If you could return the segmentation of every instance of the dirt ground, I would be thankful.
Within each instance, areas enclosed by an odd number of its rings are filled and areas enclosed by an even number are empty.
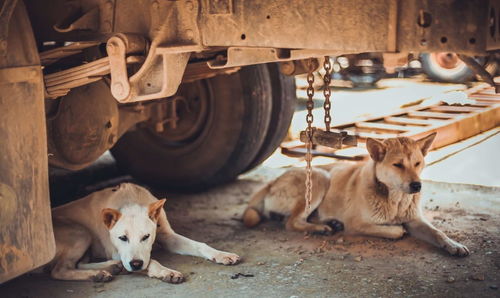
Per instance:
[[[395,241],[361,237],[356,238],[344,236],[340,233],[332,236],[307,236],[301,233],[285,231],[281,222],[267,222],[254,229],[246,229],[239,220],[249,196],[264,182],[280,174],[283,170],[261,167],[233,183],[201,194],[187,195],[166,194],[168,198],[166,209],[170,221],[176,231],[191,238],[206,242],[213,247],[237,253],[245,258],[241,264],[234,266],[222,266],[197,258],[170,254],[160,250],[155,251],[153,255],[163,264],[184,273],[188,280],[182,284],[174,285],[136,274],[120,275],[108,283],[54,281],[46,274],[29,274],[11,281],[0,287],[2,297],[160,297],[166,296],[187,297],[412,297],[499,297],[500,275],[500,204],[498,190],[485,189],[430,182],[424,184],[424,192],[426,216],[439,228],[471,249],[471,255],[466,258],[451,257],[442,251],[409,237]],[[154,192],[159,196],[166,195],[161,192]]]

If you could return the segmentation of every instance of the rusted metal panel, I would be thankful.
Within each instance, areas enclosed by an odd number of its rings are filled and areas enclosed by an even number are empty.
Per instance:
[[[485,0],[441,0],[437,1],[419,0],[413,0],[411,1],[402,1],[399,11],[398,22],[398,50],[403,51],[440,52],[444,51],[475,54],[484,53],[486,48],[486,32],[488,20],[487,14],[489,1]]]
[[[14,13],[8,35],[7,54],[0,57],[0,201],[0,283],[50,261],[55,253],[55,246],[51,221],[48,183],[47,152],[42,74],[34,41],[24,9],[23,2],[19,1]]]
[[[486,50],[494,50],[500,48],[500,1],[489,1],[490,6],[487,13],[488,21],[488,26],[486,42]]]
[[[338,51],[344,53],[412,51],[451,51],[472,54],[479,54],[499,47],[500,36],[498,22],[500,0],[441,0],[437,1],[419,0],[370,0],[334,1],[313,0],[309,1],[291,0],[190,0],[182,1],[126,0],[117,1],[89,0],[70,2],[79,11],[75,20],[99,8],[100,15],[99,24],[92,25],[99,30],[74,30],[66,33],[56,32],[52,26],[71,13],[68,2],[61,0],[51,0],[50,11],[46,9],[46,1],[27,0],[35,26],[36,35],[42,40],[97,40],[104,41],[113,34],[123,32],[141,34],[153,42],[164,45],[187,44],[211,47],[248,47],[302,49]]]
[[[386,51],[392,1],[388,0],[378,1],[365,0],[343,1],[339,0],[329,1],[315,0],[311,1],[285,0],[269,1],[265,0],[253,1],[233,0],[233,13],[218,14],[210,13],[222,1],[202,0],[200,26],[203,46],[236,46],[314,49],[325,49],[349,52],[358,51]]]

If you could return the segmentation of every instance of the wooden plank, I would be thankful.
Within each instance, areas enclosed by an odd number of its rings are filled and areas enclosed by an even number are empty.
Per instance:
[[[482,102],[479,100],[480,101],[476,100],[475,99],[473,104],[467,104],[467,106],[482,108],[486,107],[490,107],[495,103],[487,102]]]
[[[377,122],[358,122],[354,124],[356,127],[365,128],[371,128],[373,129],[387,131],[399,133],[402,132],[406,132],[412,130],[412,127],[405,126],[399,125],[389,124]]]
[[[500,106],[490,108],[479,113],[473,113],[469,114],[465,117],[458,118],[453,121],[449,121],[442,125],[433,127],[433,129],[419,133],[410,137],[417,139],[435,131],[438,132],[432,148],[439,148],[463,140],[500,125]]]
[[[446,113],[430,112],[414,111],[408,113],[408,116],[413,117],[431,118],[442,119],[451,119],[458,116],[456,114]]]
[[[476,94],[483,95],[494,96],[498,96],[498,94],[496,94],[494,88],[487,88],[489,89],[484,89],[477,92],[476,93]]]
[[[481,109],[480,107],[462,106],[456,106],[443,105],[439,106],[435,106],[430,108],[431,111],[445,112],[456,113],[467,113],[480,111]]]
[[[364,159],[364,157],[360,155],[351,156],[343,155],[339,155],[334,153],[315,150],[314,149],[310,152],[314,156],[320,156],[333,158],[345,160],[359,161]],[[306,152],[306,148],[301,147],[297,147],[291,148],[282,147],[281,150],[282,154],[292,157],[301,157],[305,156]]]
[[[363,132],[351,130],[348,131],[350,131],[360,138],[374,138],[378,139],[393,138],[399,136],[396,134],[392,134],[388,133],[380,134],[368,132]]]
[[[389,116],[384,118],[384,121],[388,123],[399,124],[403,124],[417,126],[428,126],[432,125],[438,121],[440,120],[430,120],[413,118],[399,117],[393,117]]]
[[[500,101],[500,97],[499,99],[498,95],[490,94],[479,94],[475,93],[477,94],[472,94],[468,97],[475,99],[477,98],[482,99],[492,99],[498,101]]]
[[[477,101],[477,102],[492,103],[500,103],[500,98],[487,97],[481,96],[471,96],[471,99],[473,99]]]

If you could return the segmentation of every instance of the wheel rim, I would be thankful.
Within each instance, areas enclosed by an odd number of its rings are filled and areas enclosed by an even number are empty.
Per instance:
[[[192,83],[182,84],[174,98],[169,100],[176,100],[176,104],[177,118],[176,127],[172,127],[169,122],[165,122],[163,131],[157,131],[155,121],[148,121],[143,124],[143,128],[154,138],[165,146],[173,148],[186,148],[197,143],[204,138],[206,132],[210,126],[212,118],[212,107],[213,97],[208,80],[201,80]],[[162,105],[168,107],[163,109],[163,114],[158,116],[165,120],[169,118],[168,112],[173,106],[166,100]]]
[[[465,63],[461,60],[459,59],[457,54],[456,53],[446,52],[441,52],[437,53],[431,53],[431,59],[438,65],[442,68],[451,70],[452,69],[456,69],[460,68],[465,67]]]

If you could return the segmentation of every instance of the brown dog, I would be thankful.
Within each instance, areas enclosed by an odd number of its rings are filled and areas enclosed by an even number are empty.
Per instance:
[[[265,186],[252,197],[243,217],[246,227],[252,227],[259,223],[262,215],[269,216],[274,212],[288,217],[286,224],[287,229],[311,232],[329,233],[333,230],[327,223],[334,221],[342,221],[346,233],[397,239],[402,237],[406,231],[418,238],[445,249],[452,255],[465,256],[469,254],[468,248],[454,241],[430,224],[423,216],[420,204],[421,182],[419,176],[424,166],[424,158],[436,135],[434,133],[416,141],[406,137],[391,138],[382,142],[368,138],[366,145],[371,159],[358,163],[337,163],[331,166],[329,172],[319,168],[313,168],[313,196],[310,210],[305,210],[305,169],[292,169]],[[314,210],[317,210],[317,223],[308,222],[308,218]]]

